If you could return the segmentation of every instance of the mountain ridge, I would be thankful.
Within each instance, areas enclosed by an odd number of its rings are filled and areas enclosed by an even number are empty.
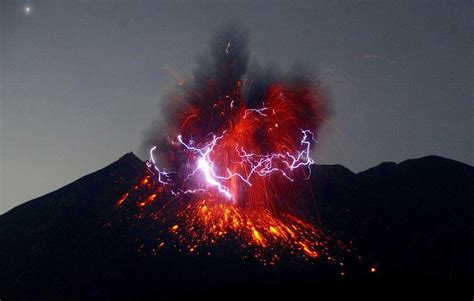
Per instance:
[[[314,164],[319,168],[330,168],[342,170],[347,173],[347,171],[353,175],[357,175],[364,174],[372,170],[383,167],[388,166],[393,166],[404,165],[413,161],[422,160],[441,160],[452,163],[467,167],[473,167],[466,163],[451,159],[436,155],[428,155],[420,157],[411,159],[407,159],[397,163],[393,161],[386,161],[382,162],[377,165],[356,173],[351,170],[343,165],[339,164]],[[79,178],[68,184],[64,186],[52,191],[18,205],[5,212],[0,214],[0,218],[11,211],[26,204],[41,198],[46,197],[79,181],[80,181],[94,173],[111,166],[119,162],[128,161],[135,165],[145,162],[132,152],[128,152],[115,161],[104,167]]]
[[[52,293],[61,297],[73,295],[107,297],[112,288],[130,297],[145,282],[157,287],[144,289],[144,296],[152,296],[159,290],[172,292],[177,279],[194,290],[205,282],[202,273],[211,273],[204,278],[216,281],[216,289],[237,285],[249,277],[255,283],[267,283],[268,276],[284,283],[307,274],[280,274],[276,272],[259,272],[255,266],[241,266],[230,257],[226,260],[217,258],[210,260],[208,268],[203,262],[179,256],[179,264],[172,257],[150,259],[137,254],[135,250],[124,242],[134,240],[134,228],[109,226],[109,222],[122,216],[113,208],[117,199],[142,178],[146,168],[144,162],[131,152],[122,156],[118,160],[59,189],[18,206],[0,216],[0,259],[0,271],[0,291],[13,296],[36,295],[50,296]],[[359,173],[355,173],[341,165],[318,165],[313,167],[311,182],[317,202],[307,213],[309,217],[320,216],[317,225],[346,242],[353,242],[355,252],[364,258],[348,277],[354,281],[381,281],[385,283],[426,283],[430,286],[437,281],[461,282],[474,279],[472,206],[474,170],[472,166],[438,156],[428,156],[396,163],[384,163]],[[334,279],[324,266],[318,265],[319,273],[308,284],[310,288],[325,280]],[[370,265],[378,271],[375,279],[369,272]],[[161,280],[161,285],[153,284],[154,277]],[[127,289],[122,284],[131,281]],[[314,277],[313,272],[304,277]],[[234,273],[234,277],[222,276]]]

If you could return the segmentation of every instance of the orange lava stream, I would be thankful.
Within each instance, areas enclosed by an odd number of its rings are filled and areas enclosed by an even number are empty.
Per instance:
[[[124,203],[125,197],[118,200],[116,206],[128,205],[143,210],[150,209],[149,213],[139,211],[138,218],[151,218],[158,230],[157,243],[151,250],[151,254],[156,254],[163,248],[171,247],[176,249],[180,252],[198,255],[212,255],[213,248],[222,245],[237,244],[240,253],[244,259],[255,259],[265,265],[274,265],[283,257],[295,257],[307,261],[311,261],[321,258],[341,265],[342,261],[331,254],[331,246],[338,245],[344,249],[342,244],[326,235],[311,224],[287,213],[275,214],[271,210],[240,207],[228,202],[213,199],[211,195],[193,196],[184,202],[180,199],[164,202],[169,196],[160,197],[155,193],[151,193],[147,197],[135,199],[133,192],[126,194],[128,203]],[[134,187],[134,192],[143,188],[150,189],[154,184],[142,181],[138,189]]]

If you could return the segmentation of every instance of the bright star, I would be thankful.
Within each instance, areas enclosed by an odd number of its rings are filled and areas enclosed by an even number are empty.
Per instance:
[[[27,16],[28,15],[32,12],[32,7],[28,5],[25,5],[24,8],[24,12]]]

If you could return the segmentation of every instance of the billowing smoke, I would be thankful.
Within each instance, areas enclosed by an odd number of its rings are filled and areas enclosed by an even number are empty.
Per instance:
[[[233,101],[233,107],[239,107],[239,101],[244,101],[247,108],[258,108],[263,107],[266,94],[272,86],[277,84],[296,89],[303,87],[310,87],[312,93],[316,94],[311,105],[316,107],[310,122],[310,128],[316,132],[324,121],[331,116],[332,108],[320,82],[316,80],[316,76],[302,66],[297,66],[288,72],[283,72],[273,65],[262,67],[255,60],[251,60],[249,48],[249,33],[236,21],[221,28],[213,34],[209,42],[209,53],[201,54],[197,59],[197,67],[193,72],[191,78],[179,83],[175,89],[165,95],[159,108],[159,116],[145,132],[143,142],[139,151],[142,156],[147,157],[150,148],[156,145],[158,158],[162,164],[167,165],[169,161],[163,159],[170,156],[169,137],[177,133],[180,122],[187,112],[198,109],[201,119],[205,121],[200,123],[201,129],[194,131],[195,135],[199,133],[206,135],[210,133],[217,133],[229,120],[229,116],[222,118],[214,118],[216,104],[229,103]],[[250,67],[249,61],[253,63]]]

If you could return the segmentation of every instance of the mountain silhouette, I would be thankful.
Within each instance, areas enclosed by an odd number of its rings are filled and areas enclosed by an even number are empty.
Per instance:
[[[137,237],[148,235],[147,230],[126,223],[132,213],[114,209],[116,201],[147,172],[145,164],[131,152],[112,164],[51,193],[25,203],[0,216],[0,297],[71,298],[93,298],[108,299],[137,297],[186,297],[191,295],[220,296],[232,291],[231,297],[245,297],[251,290],[253,295],[269,296],[291,291],[293,297],[317,291],[332,291],[336,288],[368,289],[374,285],[394,289],[402,287],[433,290],[449,284],[465,289],[474,278],[474,227],[473,223],[474,167],[438,156],[430,156],[398,163],[388,162],[356,174],[341,165],[318,165],[313,167],[311,181],[315,197],[313,206],[300,214],[325,231],[354,247],[353,258],[348,260],[347,275],[341,278],[339,270],[323,262],[306,266],[293,262],[270,268],[242,260],[232,252],[233,246],[222,246],[219,255],[204,258],[166,252],[152,256],[137,252]]]

